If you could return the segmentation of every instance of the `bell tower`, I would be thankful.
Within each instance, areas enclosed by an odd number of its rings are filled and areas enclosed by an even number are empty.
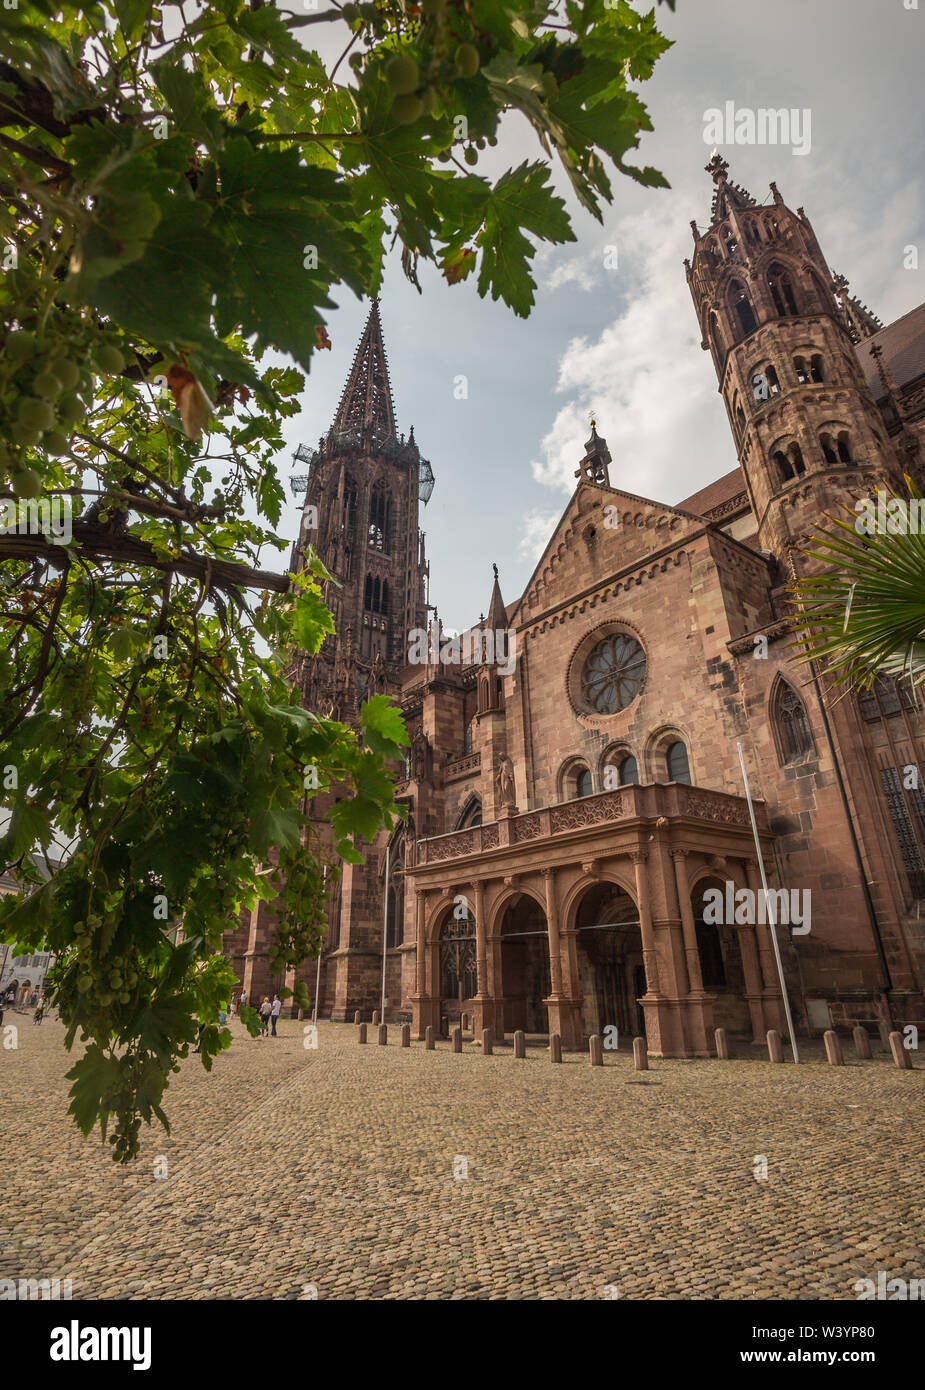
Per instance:
[[[757,524],[760,546],[776,555],[791,574],[804,563],[798,553],[823,512],[834,511],[881,486],[902,486],[902,470],[856,356],[855,346],[883,327],[870,311],[849,293],[846,279],[832,276],[804,210],[790,211],[771,182],[772,203],[760,207],[748,191],[728,179],[728,163],[715,152],[706,168],[715,183],[709,230],[701,233],[693,221],[694,254],[684,265],[702,331],[702,347],[711,352]]]
[[[307,706],[349,721],[369,693],[398,687],[398,675],[407,660],[409,630],[426,627],[428,566],[419,521],[419,503],[428,501],[434,486],[434,473],[414,441],[414,431],[398,436],[378,300],[372,304],[331,429],[314,450],[300,445],[294,460],[308,465],[308,474],[293,479],[293,487],[305,487],[305,503],[291,568],[298,569],[311,542],[337,583],[326,582],[323,589],[337,629],[314,659],[296,654],[293,676],[302,688]]]

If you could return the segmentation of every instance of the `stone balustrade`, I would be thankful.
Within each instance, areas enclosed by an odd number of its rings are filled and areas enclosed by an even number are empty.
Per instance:
[[[415,864],[419,866],[480,855],[493,849],[553,838],[573,831],[636,819],[685,818],[745,828],[749,826],[748,806],[744,798],[733,794],[677,783],[628,786],[528,812],[450,833],[422,839],[417,842]],[[754,802],[758,830],[767,830],[767,819],[764,802]]]

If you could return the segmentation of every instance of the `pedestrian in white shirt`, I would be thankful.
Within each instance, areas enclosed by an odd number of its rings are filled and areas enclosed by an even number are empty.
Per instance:
[[[271,1012],[272,1036],[277,1037],[277,1021],[280,1015],[282,1006],[280,996],[275,993],[272,1005]]]

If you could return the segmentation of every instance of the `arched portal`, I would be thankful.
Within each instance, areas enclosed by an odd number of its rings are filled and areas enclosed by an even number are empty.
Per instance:
[[[525,894],[518,894],[506,907],[501,922],[501,969],[505,1033],[521,1029],[528,1033],[548,1033],[548,1013],[545,1000],[551,992],[547,924],[545,913],[537,901]]]
[[[441,999],[441,1017],[447,1020],[452,1028],[459,1021],[466,1001],[474,997],[478,992],[475,917],[467,902],[459,901],[448,912],[440,931],[439,944],[439,983]]]
[[[643,1009],[637,1001],[647,992],[638,909],[630,895],[618,885],[610,882],[598,882],[590,885],[580,901],[577,912],[578,952],[585,1030],[589,1034],[599,1033],[609,1026],[616,1026],[621,1038],[646,1035]]]

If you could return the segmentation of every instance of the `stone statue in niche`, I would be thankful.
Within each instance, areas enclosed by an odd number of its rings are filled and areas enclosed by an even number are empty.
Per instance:
[[[513,806],[515,802],[514,766],[510,757],[505,754],[501,756],[497,777],[500,799],[502,806]]]

